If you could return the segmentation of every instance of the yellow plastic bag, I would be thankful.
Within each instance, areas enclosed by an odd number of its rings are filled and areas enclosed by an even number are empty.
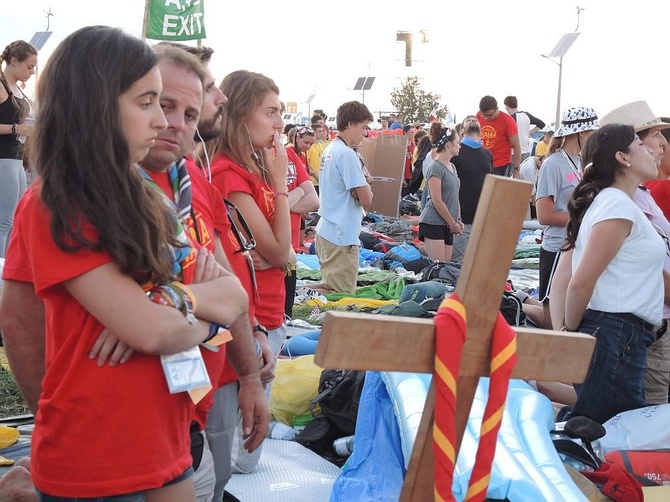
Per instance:
[[[271,412],[275,419],[287,425],[292,425],[293,417],[309,413],[310,400],[317,396],[319,380],[323,369],[314,364],[314,355],[306,355],[291,359],[278,359],[276,369],[276,376],[272,384],[270,403]]]
[[[4,467],[7,466],[11,466],[15,464],[14,460],[10,459],[8,459],[0,455],[0,466]]]
[[[19,432],[16,428],[4,426],[0,426],[0,449],[10,446],[17,442],[19,436]]]

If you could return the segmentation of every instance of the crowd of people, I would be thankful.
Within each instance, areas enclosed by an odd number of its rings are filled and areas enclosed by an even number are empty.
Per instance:
[[[305,215],[319,211],[314,240],[323,278],[318,291],[355,293],[357,285],[361,222],[374,197],[374,180],[358,151],[374,116],[362,102],[349,101],[337,108],[336,131],[328,131],[323,113],[315,113],[310,127],[283,125],[279,88],[269,76],[241,69],[226,75],[218,86],[209,66],[213,49],[169,43],[150,45],[117,29],[93,25],[70,34],[54,51],[40,76],[34,105],[19,87],[34,73],[38,52],[23,40],[11,43],[3,50],[0,95],[0,256],[5,258],[0,314],[3,343],[19,389],[36,418],[29,466],[24,462],[0,481],[0,486],[24,485],[27,472],[40,500],[221,501],[232,474],[252,471],[258,463],[270,420],[269,394],[296,288],[296,256],[305,250]],[[504,113],[493,96],[483,96],[477,111],[456,125],[434,121],[428,130],[404,123],[398,114],[383,120],[382,127],[406,135],[409,144],[403,174],[403,191],[420,199],[419,235],[431,260],[462,262],[484,181],[489,174],[529,180],[535,185],[530,207],[544,228],[540,261],[540,298],[527,300],[523,308],[539,327],[579,331],[596,336],[597,344],[587,378],[567,401],[562,416],[585,415],[601,423],[621,411],[669,401],[670,349],[666,332],[670,309],[669,181],[670,155],[666,153],[670,121],[655,116],[644,102],[629,103],[601,118],[588,106],[567,109],[555,133],[546,133],[532,152],[530,135],[546,124],[518,108],[517,97],[506,96]],[[37,177],[28,185],[25,167]]]
[[[598,340],[586,381],[574,388],[555,382],[538,382],[538,389],[563,404],[558,420],[581,414],[602,423],[618,413],[648,405],[668,403],[670,380],[670,338],[665,336],[670,308],[670,259],[668,198],[670,153],[665,150],[670,136],[670,118],[658,118],[644,101],[628,103],[600,118],[592,107],[573,107],[565,110],[555,132],[547,131],[531,149],[529,136],[546,124],[518,108],[516,96],[505,97],[506,113],[499,111],[495,97],[483,96],[476,116],[467,116],[457,128],[434,122],[427,136],[416,143],[410,193],[420,194],[419,238],[424,242],[426,252],[432,260],[461,262],[486,174],[524,179],[534,185],[528,215],[542,226],[538,298],[522,295],[524,311],[535,327],[589,333]]]

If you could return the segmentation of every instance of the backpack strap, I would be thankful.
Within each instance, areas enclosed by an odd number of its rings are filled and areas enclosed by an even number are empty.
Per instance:
[[[569,439],[554,439],[553,442],[554,446],[559,454],[562,454],[580,462],[595,470],[596,470],[599,466],[591,456],[582,446]]]
[[[632,466],[628,451],[623,450],[619,452],[621,456],[622,461],[626,470],[636,479],[641,486],[657,486],[659,484],[643,476],[636,474]]]

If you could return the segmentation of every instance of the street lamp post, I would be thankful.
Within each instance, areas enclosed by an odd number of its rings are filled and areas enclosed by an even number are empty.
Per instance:
[[[572,45],[580,34],[579,32],[564,34],[549,55],[540,54],[541,56],[559,66],[556,111],[556,116],[555,127],[558,128],[560,124],[561,104],[560,106],[562,87],[562,66],[563,58]],[[558,58],[558,63],[553,59],[551,58]]]

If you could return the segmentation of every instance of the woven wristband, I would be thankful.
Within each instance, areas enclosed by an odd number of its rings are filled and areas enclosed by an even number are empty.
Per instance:
[[[170,284],[180,295],[182,300],[182,306],[181,310],[191,325],[197,323],[197,318],[195,317],[195,313],[197,306],[196,298],[192,291],[182,283],[176,281]]]

